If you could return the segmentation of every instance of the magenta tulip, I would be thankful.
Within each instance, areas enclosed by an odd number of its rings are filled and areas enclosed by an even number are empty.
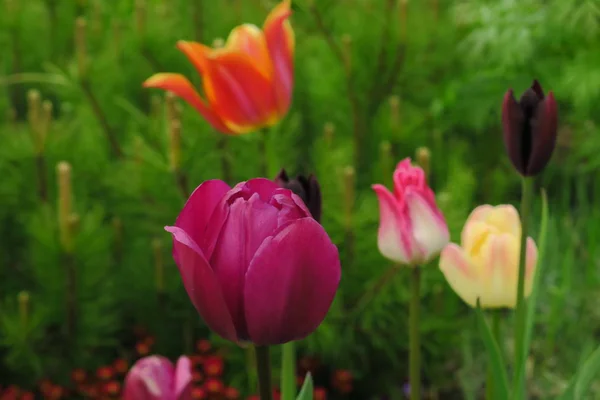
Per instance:
[[[257,345],[279,344],[304,338],[315,330],[323,320],[332,302],[339,284],[341,273],[338,251],[321,225],[314,220],[299,196],[267,179],[258,178],[243,182],[231,188],[221,180],[209,180],[200,185],[191,195],[173,226],[164,228],[172,233],[174,241],[173,256],[179,268],[185,288],[192,302],[209,327],[224,338],[236,342],[251,342]]]
[[[184,356],[180,357],[175,367],[167,358],[160,356],[149,356],[139,360],[132,366],[125,379],[123,395],[123,400],[191,400],[192,378],[190,360]]]
[[[380,212],[380,223],[378,235],[378,247],[383,256],[398,263],[413,266],[428,262],[439,253],[449,241],[449,233],[444,216],[437,207],[434,194],[427,184],[424,172],[421,168],[412,166],[409,158],[399,162],[393,175],[394,185],[393,195],[384,185],[376,184],[372,186],[378,197]]]

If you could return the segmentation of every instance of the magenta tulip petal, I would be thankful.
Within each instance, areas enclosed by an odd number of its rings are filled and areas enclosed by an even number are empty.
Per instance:
[[[268,202],[273,195],[276,190],[281,189],[275,182],[265,178],[255,178],[247,181],[246,186],[251,192],[255,192],[259,194],[260,198],[264,202]]]
[[[149,356],[137,361],[128,373],[124,385],[123,396],[124,400],[160,400],[170,398],[174,376],[174,369],[172,363],[164,357],[160,356]]]
[[[244,293],[245,312],[250,340],[258,345],[265,344],[276,344],[302,339],[315,330],[324,318],[334,298],[340,280],[341,272],[337,248],[331,241],[322,227],[313,219],[308,217],[289,224],[273,237],[267,238],[263,243],[252,260],[247,272]]]
[[[192,367],[191,362],[189,358],[185,356],[181,356],[178,360],[175,368],[174,379],[174,390],[175,400],[186,400],[191,399],[192,379]]]
[[[225,302],[219,281],[198,246],[183,229],[176,227],[164,227],[168,232],[172,233],[174,240],[174,257],[178,266],[185,288],[192,302],[209,327],[224,338],[236,342],[238,339],[232,318]]]
[[[376,193],[379,201],[380,217],[380,223],[378,235],[378,246],[381,253],[386,257],[399,263],[409,264],[412,259],[414,251],[409,218],[400,214],[399,207],[396,200],[387,188],[382,185],[376,184],[371,187]]]
[[[247,335],[247,330],[244,312],[243,291],[245,274],[251,259],[265,238],[271,234],[277,228],[278,212],[276,208],[261,201],[259,194],[255,193],[245,202],[243,198],[239,198],[229,207],[229,215],[223,227],[224,234],[220,237],[214,253],[210,262],[223,290],[224,299],[233,319],[235,327],[241,339]]]
[[[187,201],[177,219],[174,225],[184,231],[198,244],[202,246],[204,242],[205,230],[213,212],[226,193],[231,189],[225,182],[218,180],[210,180],[204,182],[196,188]]]

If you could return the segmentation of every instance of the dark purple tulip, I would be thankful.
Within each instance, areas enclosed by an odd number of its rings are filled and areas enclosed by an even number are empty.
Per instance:
[[[281,169],[274,181],[281,187],[288,189],[297,195],[302,199],[309,210],[313,218],[318,222],[320,222],[322,209],[320,186],[315,176],[311,174],[307,177],[299,175],[294,179],[289,179],[285,169]]]
[[[532,86],[524,92],[518,102],[514,99],[513,90],[509,89],[505,95],[502,107],[502,120],[505,146],[510,159],[517,171],[524,176],[533,176],[538,174],[545,168],[551,157],[556,141],[558,120],[557,105],[552,92],[545,96],[541,86],[535,79]]]

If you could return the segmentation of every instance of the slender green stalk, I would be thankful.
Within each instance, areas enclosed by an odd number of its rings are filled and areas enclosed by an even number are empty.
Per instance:
[[[296,364],[295,343],[294,341],[283,344],[282,349],[282,363],[281,384],[282,400],[292,400],[296,399]]]
[[[491,311],[492,329],[492,333],[499,346],[501,351],[502,351],[501,341],[500,324],[500,315],[499,311]],[[487,368],[486,395],[486,400],[500,400],[494,398],[495,389],[494,386],[494,376],[493,369],[489,365]]]
[[[409,364],[410,386],[410,396],[411,400],[421,400],[420,359],[420,348],[419,325],[420,297],[420,289],[421,271],[419,266],[414,266],[411,272],[411,294],[410,303],[409,326]]]
[[[256,359],[256,363],[258,375],[258,382],[260,398],[262,400],[272,400],[271,373],[270,359],[269,350],[268,346],[255,346]]]
[[[525,286],[526,254],[529,220],[533,198],[533,179],[525,177],[522,180],[521,218],[522,228],[520,246],[519,268],[518,275],[517,297],[516,316],[514,344],[515,351],[514,376],[514,383],[519,382],[519,373],[524,373],[524,369],[520,367],[524,361],[525,356],[523,347],[524,345],[524,332],[526,321],[526,307],[524,293]]]

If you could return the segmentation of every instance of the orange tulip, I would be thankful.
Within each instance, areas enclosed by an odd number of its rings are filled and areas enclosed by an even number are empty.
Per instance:
[[[251,24],[244,24],[232,30],[224,47],[214,49],[196,42],[180,41],[176,45],[188,58],[203,78],[203,89],[205,98],[201,97],[187,78],[180,74],[164,73],[155,74],[144,82],[143,86],[158,88],[170,91],[190,104],[216,129],[222,133],[234,135],[242,134],[273,125],[283,118],[289,109],[293,84],[293,74],[294,34],[288,19],[291,13],[290,4],[292,0],[283,0],[271,12],[266,19],[262,30]]]

